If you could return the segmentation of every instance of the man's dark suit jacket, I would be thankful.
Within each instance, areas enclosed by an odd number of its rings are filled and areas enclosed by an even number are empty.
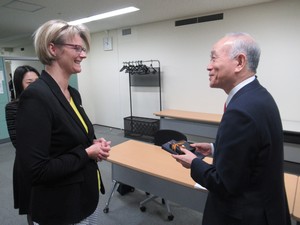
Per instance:
[[[99,197],[98,179],[97,176],[98,167],[96,162],[88,157],[85,149],[91,145],[95,137],[93,127],[82,106],[80,95],[77,90],[69,86],[69,90],[75,104],[88,127],[88,134],[78,117],[63,94],[58,85],[50,75],[43,71],[39,79],[30,85],[22,94],[20,99],[17,117],[17,143],[16,160],[22,171],[19,178],[19,182],[28,183],[28,179],[32,185],[31,192],[30,207],[33,221],[37,222],[41,225],[52,225],[71,224],[76,223],[93,213],[97,206]],[[104,193],[104,188],[101,181],[101,192]],[[23,195],[22,198],[29,198]]]
[[[290,225],[290,216],[287,203],[284,184],[283,161],[283,133],[280,115],[276,104],[272,97],[265,88],[260,85],[257,79],[255,80],[238,91],[229,103],[221,121],[219,127],[214,145],[215,150],[214,154],[213,165],[208,164],[199,159],[192,160],[191,175],[194,180],[208,189],[209,192],[203,217],[203,225]]]

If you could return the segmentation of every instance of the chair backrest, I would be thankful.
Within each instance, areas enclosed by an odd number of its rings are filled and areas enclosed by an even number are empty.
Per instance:
[[[164,129],[160,130],[158,130],[154,135],[154,144],[160,146],[173,139],[174,140],[178,141],[182,140],[186,140],[187,142],[187,136],[182,133],[178,131],[174,130]]]

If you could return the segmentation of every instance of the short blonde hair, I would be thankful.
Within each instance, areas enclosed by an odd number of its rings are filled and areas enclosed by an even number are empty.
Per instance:
[[[34,41],[34,47],[37,55],[40,61],[45,65],[51,65],[53,60],[56,58],[50,53],[48,48],[50,43],[58,44],[62,44],[69,39],[72,39],[75,35],[79,35],[84,41],[85,47],[89,52],[90,48],[90,33],[87,27],[83,25],[69,25],[66,21],[60,20],[50,20],[42,25],[35,31],[33,35]]]

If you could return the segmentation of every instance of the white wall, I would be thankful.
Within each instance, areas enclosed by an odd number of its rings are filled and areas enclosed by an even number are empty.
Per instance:
[[[122,29],[92,34],[92,47],[87,59],[83,63],[83,72],[78,75],[79,85],[84,107],[93,123],[109,126],[123,128],[123,118],[130,115],[128,81],[128,74],[119,71],[125,61],[147,60],[154,59],[160,60],[162,75],[162,91],[163,109],[177,109],[213,113],[222,113],[223,104],[226,98],[226,94],[222,90],[209,88],[208,75],[206,69],[209,59],[211,46],[226,33],[234,31],[241,31],[250,33],[261,45],[262,53],[258,73],[259,81],[271,92],[278,104],[284,124],[285,129],[300,131],[300,88],[299,59],[300,45],[299,41],[300,31],[300,0],[284,0],[248,7],[223,11],[225,20],[175,27],[175,20],[165,21],[132,27],[132,35],[122,36]],[[153,117],[152,113],[159,110],[158,101],[156,97],[156,89],[139,89],[134,89],[134,114]],[[113,36],[113,51],[103,51],[103,36]],[[29,56],[34,56],[34,52],[31,46],[25,46],[25,51],[16,50],[10,55]],[[194,17],[203,15],[190,15]]]
[[[211,46],[226,33],[236,31],[248,32],[260,43],[262,51],[261,59],[257,74],[260,82],[271,92],[277,102],[281,112],[284,123],[285,129],[300,131],[300,89],[299,58],[300,46],[299,42],[300,30],[300,0],[286,0],[266,4],[224,11],[224,20],[183,26],[175,27],[175,20],[161,22],[132,27],[132,35],[122,36],[122,29],[115,30],[93,34],[91,52],[87,60],[88,68],[79,77],[79,86],[87,111],[92,117],[94,123],[115,127],[123,128],[123,118],[130,115],[129,108],[128,74],[119,71],[125,61],[158,59],[161,63],[162,79],[162,89],[163,109],[177,109],[213,113],[222,113],[223,103],[227,96],[222,90],[209,88],[208,75],[206,69],[209,59]],[[150,100],[155,91],[151,90],[149,96],[143,102],[141,98],[135,100],[134,108],[138,108],[137,113],[146,114],[151,117],[153,112],[158,111]],[[113,37],[113,51],[104,51],[102,44],[103,37],[108,35]],[[138,97],[148,94],[138,90]]]

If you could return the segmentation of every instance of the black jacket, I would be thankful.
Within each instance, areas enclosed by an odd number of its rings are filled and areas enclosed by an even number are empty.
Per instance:
[[[289,225],[291,222],[287,202],[284,183],[283,162],[283,134],[281,120],[279,112],[275,102],[266,89],[261,86],[257,80],[254,81],[240,89],[232,98],[224,114],[220,124],[214,145],[215,149],[214,156],[213,165],[207,164],[201,160],[197,159],[193,160],[191,167],[191,174],[194,180],[208,189],[209,193],[206,204],[202,225],[252,225],[256,224],[263,225]]]
[[[97,173],[98,169],[97,163],[89,158],[85,150],[88,147],[92,144],[95,137],[93,127],[86,114],[82,106],[80,94],[77,90],[69,86],[69,90],[75,104],[88,127],[88,134],[78,117],[61,91],[58,85],[50,75],[43,71],[39,79],[30,85],[23,93],[20,98],[19,107],[17,117],[17,143],[16,160],[19,164],[22,171],[20,179],[30,180],[32,186],[31,190],[30,209],[33,220],[41,225],[56,225],[77,223],[94,212],[98,203],[99,194]],[[101,192],[104,193],[104,188],[101,181]]]

